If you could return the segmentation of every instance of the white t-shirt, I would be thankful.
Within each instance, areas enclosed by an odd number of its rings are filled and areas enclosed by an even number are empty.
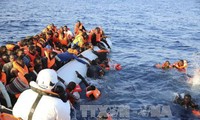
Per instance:
[[[33,115],[32,120],[70,120],[70,104],[68,100],[65,104],[61,99],[55,97],[44,95],[43,95],[38,104]],[[13,108],[13,114],[14,116],[22,118],[23,120],[27,120],[30,110],[38,95],[39,94],[30,89],[29,89],[25,91],[19,96],[19,97],[16,103]]]

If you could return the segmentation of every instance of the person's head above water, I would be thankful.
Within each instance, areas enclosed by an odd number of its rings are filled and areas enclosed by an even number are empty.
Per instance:
[[[163,64],[163,67],[169,67],[170,66],[170,62],[169,61],[165,61]]]
[[[178,60],[178,65],[181,66],[185,65],[184,64],[184,60],[180,60],[179,62]]]
[[[190,102],[191,102],[191,95],[187,94],[185,94],[184,97],[184,103],[187,104]]]

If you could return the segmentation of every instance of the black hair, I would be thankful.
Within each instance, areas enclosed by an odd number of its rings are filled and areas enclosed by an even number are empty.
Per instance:
[[[93,85],[92,85],[88,87],[87,90],[87,91],[94,90],[97,88]],[[89,96],[91,100],[94,100],[95,98],[93,94],[92,94]]]
[[[33,51],[35,48],[36,47],[32,45],[31,46],[30,45],[28,49],[30,50],[28,51]]]
[[[7,52],[7,50],[6,46],[1,46],[0,49],[0,53],[1,55]]]
[[[191,99],[191,95],[189,94],[185,94],[184,98],[187,97],[190,99]]]
[[[13,51],[15,51],[21,48],[17,45],[15,45],[13,49]]]
[[[71,82],[67,85],[67,88],[71,93],[72,89],[73,91],[76,86],[76,83],[75,82]]]
[[[89,88],[88,86],[87,91],[94,90],[97,88],[93,85],[89,86]]]
[[[184,63],[184,60],[179,60],[183,63]]]
[[[53,34],[52,30],[50,30],[46,33],[49,35],[53,35]]]

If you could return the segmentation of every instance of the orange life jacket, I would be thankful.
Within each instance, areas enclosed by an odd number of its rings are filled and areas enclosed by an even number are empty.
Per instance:
[[[92,36],[95,32],[95,30],[91,30],[89,33],[88,38],[88,42],[91,43],[92,37]]]
[[[18,74],[18,78],[24,83],[27,85],[29,85],[28,81],[24,76],[23,74],[19,72]]]
[[[39,43],[35,44],[39,47],[40,47],[41,51],[41,56],[44,56],[44,52],[45,48],[43,48],[43,46]]]
[[[188,65],[186,60],[182,61],[184,62],[183,65],[184,66],[180,66],[179,67],[178,62],[173,65],[175,65],[177,69],[181,70],[182,69],[186,69]]]
[[[68,45],[67,38],[65,34],[61,35],[59,35],[59,42],[63,45]]]
[[[99,50],[96,52],[101,53],[109,53],[109,51],[107,50]]]
[[[81,22],[79,26],[79,23],[76,23],[74,29],[75,36],[76,35],[80,34],[79,33],[79,29],[82,29],[83,28],[83,24]]]
[[[1,76],[0,81],[2,81],[5,86],[7,82],[6,75],[4,72],[1,72]]]
[[[100,92],[97,88],[94,90],[87,91],[87,88],[86,91],[86,95],[89,99],[90,95],[92,95],[96,98],[95,99],[99,98],[100,94],[102,94]]]
[[[17,69],[23,76],[28,73],[29,73],[27,66],[25,64],[23,68],[15,61],[13,63],[13,68]]]
[[[31,61],[29,62],[34,62],[35,59],[37,55],[37,51],[33,56],[29,51],[26,53],[25,53],[30,59]]]
[[[22,120],[19,118],[17,118],[10,114],[6,113],[1,113],[0,116],[0,120]]]
[[[57,37],[53,36],[53,42],[59,42],[59,36]]]
[[[55,58],[50,59],[49,54],[49,52],[48,51],[44,51],[44,53],[47,58],[47,67],[50,68],[54,65],[56,60],[55,59]]]
[[[99,42],[101,41],[103,33],[102,29],[101,28],[99,33],[95,32],[96,37],[96,41]]]
[[[6,46],[7,50],[14,50],[12,49],[16,46],[13,44],[7,44]]]

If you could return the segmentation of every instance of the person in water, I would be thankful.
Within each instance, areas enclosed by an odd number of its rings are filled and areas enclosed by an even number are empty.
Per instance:
[[[101,94],[99,90],[93,85],[90,85],[81,74],[76,71],[77,76],[80,80],[81,78],[81,81],[85,84],[86,88],[86,97],[90,98],[92,100],[98,99],[99,98]]]
[[[182,106],[186,109],[193,109],[198,110],[199,109],[198,105],[193,102],[192,99],[191,95],[189,94],[185,94],[183,98],[182,99],[180,95],[176,96],[175,101],[174,99],[174,103],[178,104]]]
[[[166,61],[162,64],[156,64],[155,67],[160,69],[164,69],[164,70],[172,68],[172,67],[169,61]]]
[[[174,68],[175,68],[180,71],[184,71],[183,72],[187,70],[185,69],[189,66],[188,65],[186,60],[179,60],[179,61],[174,63],[172,66]]]

